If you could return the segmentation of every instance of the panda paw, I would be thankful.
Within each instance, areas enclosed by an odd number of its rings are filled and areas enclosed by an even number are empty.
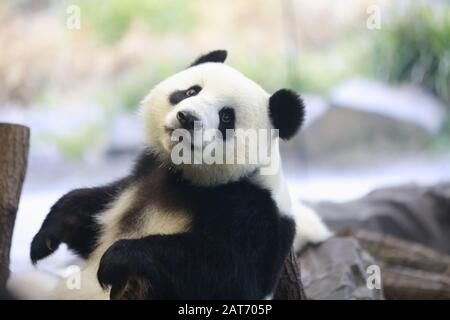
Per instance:
[[[67,239],[67,230],[66,221],[68,217],[68,212],[73,211],[70,205],[71,201],[68,201],[67,195],[59,199],[51,209],[39,231],[34,237],[31,244],[30,253],[30,257],[33,264],[35,264],[40,260],[48,256],[58,249],[59,245]]]
[[[61,238],[59,230],[58,225],[54,225],[49,227],[42,227],[32,240],[30,252],[30,257],[33,264],[35,264],[40,260],[48,256],[54,252],[59,246],[61,242]]]
[[[142,273],[139,269],[140,262],[136,254],[136,247],[134,244],[139,240],[119,240],[112,245],[104,254],[101,259],[97,275],[98,280],[101,286],[105,290],[111,287],[110,298],[114,300],[119,299],[145,299],[149,297],[151,289],[150,282],[142,277]]]
[[[53,253],[58,248],[61,243],[66,243],[69,247],[82,256],[86,257],[92,249],[94,243],[92,234],[95,234],[97,226],[92,215],[93,207],[92,203],[95,199],[90,189],[77,189],[68,193],[62,197],[52,206],[39,231],[32,240],[30,251],[30,257],[33,264]]]

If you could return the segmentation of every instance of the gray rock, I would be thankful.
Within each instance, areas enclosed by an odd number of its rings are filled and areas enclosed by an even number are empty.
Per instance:
[[[446,106],[436,98],[429,94],[419,87],[411,85],[391,86],[377,82],[365,79],[355,78],[344,82],[333,89],[330,95],[330,104],[337,107],[346,108],[383,116],[402,122],[406,122],[420,127],[433,134],[437,133],[445,120]]]
[[[371,265],[376,264],[372,257],[364,250],[360,246],[357,240],[349,238],[338,237],[330,239],[319,245],[307,248],[300,256],[300,261],[303,285],[308,299],[317,300],[334,300],[365,299],[376,300],[383,299],[383,294],[382,289],[369,289],[367,285],[367,279],[370,275],[366,269]]]
[[[300,165],[299,158],[320,165],[344,165],[356,163],[368,163],[379,162],[398,158],[400,153],[402,157],[415,154],[430,143],[445,121],[446,108],[440,101],[416,87],[410,86],[393,87],[371,81],[359,79],[354,79],[343,83],[332,90],[327,100],[312,96],[305,95],[306,117],[304,129],[293,141],[286,145],[282,145],[283,152],[287,154],[287,158],[292,157],[298,162],[293,165]]]
[[[450,183],[441,183],[431,186],[405,185],[379,189],[371,192],[364,197],[353,201],[342,203],[327,202],[309,203],[335,232],[363,229],[393,236],[409,241],[419,243],[441,252],[450,254]]]

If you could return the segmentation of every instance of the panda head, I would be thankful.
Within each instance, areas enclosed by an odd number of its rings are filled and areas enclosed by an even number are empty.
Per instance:
[[[173,139],[173,133],[181,129],[190,133],[199,132],[203,135],[212,130],[219,133],[220,139],[212,139],[210,134],[199,143],[193,138],[189,140],[188,150],[204,149],[215,141],[221,142],[224,147],[224,154],[233,154],[234,161],[220,163],[190,162],[176,165],[187,178],[196,184],[207,185],[220,184],[236,180],[254,173],[262,164],[258,161],[248,161],[252,152],[246,147],[240,148],[239,143],[248,142],[248,139],[237,139],[233,132],[253,130],[257,132],[278,130],[278,136],[284,140],[288,140],[296,134],[302,123],[304,115],[304,108],[302,100],[298,94],[288,89],[281,89],[270,95],[256,83],[224,63],[228,52],[221,50],[216,50],[200,57],[186,69],[162,81],[154,87],[141,103],[140,116],[146,132],[145,140],[150,150],[169,163],[175,147],[183,139]],[[279,139],[271,133],[267,149],[273,148],[273,142]],[[278,157],[278,144],[275,151]]]

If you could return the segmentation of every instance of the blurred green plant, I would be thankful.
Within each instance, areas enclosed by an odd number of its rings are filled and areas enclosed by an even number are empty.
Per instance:
[[[445,123],[443,125],[440,133],[433,142],[431,151],[432,151],[438,154],[444,154],[448,155],[450,148],[450,114],[446,119]]]
[[[108,43],[112,43],[120,39],[133,22],[143,23],[150,30],[160,33],[165,33],[173,31],[180,32],[186,32],[190,30],[195,26],[196,18],[196,14],[192,5],[185,1],[181,0],[166,0],[162,1],[156,0],[106,0],[95,1],[89,0],[77,0],[73,3],[80,6],[83,22],[91,26],[101,39]]]
[[[105,143],[103,140],[105,129],[102,125],[88,125],[70,134],[54,134],[50,133],[39,137],[40,140],[53,145],[62,153],[62,155],[68,159],[77,160],[81,158],[89,148],[97,148]]]
[[[406,5],[396,7],[387,15],[383,17],[382,29],[374,33],[372,69],[376,76],[384,80],[392,82],[412,82],[426,88],[445,102],[450,107],[450,5],[442,1],[436,1],[422,2],[412,1]]]
[[[306,49],[300,52],[294,65],[291,65],[288,59],[277,52],[269,53],[260,53],[256,60],[253,53],[240,52],[231,57],[230,63],[244,74],[263,86],[266,89],[272,92],[282,87],[286,87],[305,92],[305,91],[324,94],[336,84],[354,75],[363,74],[367,72],[367,55],[368,50],[367,42],[359,36],[355,36],[346,39],[336,45],[335,50]]]
[[[273,92],[283,87],[288,87],[296,90],[320,93],[327,92],[332,86],[350,76],[365,72],[364,68],[366,59],[364,55],[358,54],[366,49],[360,39],[346,41],[336,50],[331,52],[311,51],[305,51],[300,56],[299,69],[295,77],[289,74],[287,60],[277,54],[259,54],[256,60],[252,54],[245,52],[241,52],[230,57],[229,63],[245,75],[261,85],[268,91]],[[113,82],[106,84],[97,97],[97,102],[108,109],[111,115],[124,111],[135,111],[141,101],[153,86],[165,78],[183,69],[189,64],[190,60],[175,61],[167,59],[135,68]],[[353,63],[346,63],[350,59]]]
[[[105,106],[109,111],[110,115],[123,111],[136,111],[140,102],[150,90],[155,85],[165,78],[173,74],[178,71],[183,69],[183,67],[176,64],[163,61],[155,65],[141,66],[132,70],[112,83],[108,83],[106,87],[101,91],[97,98],[99,105]]]

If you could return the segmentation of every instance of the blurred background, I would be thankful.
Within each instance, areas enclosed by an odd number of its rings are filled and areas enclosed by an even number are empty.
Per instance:
[[[295,89],[305,97],[308,117],[302,133],[294,140],[282,145],[286,173],[294,196],[300,199],[345,201],[360,197],[374,188],[412,182],[426,185],[450,180],[450,5],[448,1],[366,0],[263,0],[193,1],[171,0],[98,0],[1,0],[0,5],[0,121],[26,124],[32,129],[32,136],[29,165],[14,234],[12,253],[12,271],[19,271],[29,268],[28,256],[29,244],[51,205],[63,194],[73,188],[108,182],[127,173],[142,143],[142,133],[135,116],[139,102],[154,84],[189,65],[198,55],[216,49],[228,49],[228,63],[272,92],[283,87]]]

